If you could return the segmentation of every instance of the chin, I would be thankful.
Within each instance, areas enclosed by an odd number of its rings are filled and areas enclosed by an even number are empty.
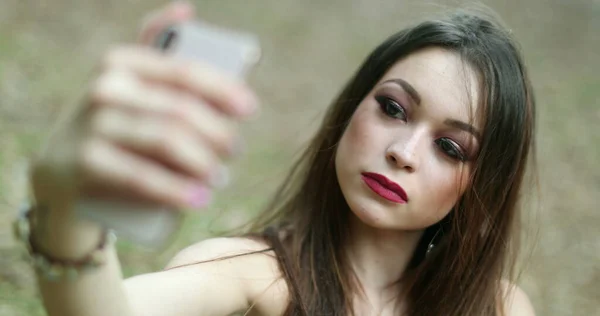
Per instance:
[[[434,224],[439,220],[435,220],[438,216],[432,216],[422,217],[423,214],[412,213],[406,208],[408,204],[403,204],[396,207],[374,200],[369,197],[364,197],[358,198],[355,196],[353,200],[347,201],[349,207],[354,216],[362,223],[372,228],[386,230],[410,231],[421,230],[426,228]]]
[[[380,229],[401,229],[402,224],[398,223],[398,218],[393,214],[394,210],[374,202],[375,201],[357,201],[354,203],[348,203],[351,211],[358,220],[364,224],[373,228]]]

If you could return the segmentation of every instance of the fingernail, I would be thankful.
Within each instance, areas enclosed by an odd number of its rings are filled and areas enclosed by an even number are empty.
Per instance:
[[[205,207],[210,203],[212,195],[210,190],[206,187],[202,185],[201,185],[192,189],[189,196],[188,200],[192,207],[202,208]]]
[[[182,0],[178,0],[180,1],[174,1],[172,5],[172,11],[175,16],[181,18],[186,18],[190,16],[194,9],[193,4],[188,1]]]
[[[239,109],[243,115],[253,115],[257,111],[258,107],[258,100],[254,94],[247,92],[241,92],[235,96],[235,101],[236,105]]]
[[[223,166],[217,168],[216,169],[210,176],[209,180],[209,184],[215,188],[222,188],[226,187],[229,183],[229,171],[227,167]]]

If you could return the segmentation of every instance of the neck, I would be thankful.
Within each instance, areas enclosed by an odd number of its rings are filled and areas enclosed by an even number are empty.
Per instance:
[[[402,277],[411,259],[423,231],[406,231],[377,229],[366,225],[352,214],[350,221],[350,237],[348,241],[346,254],[350,265],[365,295],[370,296],[388,297],[397,294],[395,285]]]

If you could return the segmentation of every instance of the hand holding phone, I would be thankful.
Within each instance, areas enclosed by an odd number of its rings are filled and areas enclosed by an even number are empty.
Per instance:
[[[180,59],[194,60],[209,64],[220,71],[230,76],[240,79],[258,62],[260,55],[258,40],[252,35],[228,30],[197,21],[189,21],[168,27],[156,40],[155,46],[168,55]],[[180,213],[168,206],[157,203],[140,202],[133,200],[120,200],[101,198],[92,198],[88,196],[80,198],[75,205],[76,212],[81,216],[99,223],[116,231],[117,235],[148,247],[156,247],[164,244],[177,229],[181,220]],[[141,173],[139,177],[145,177]]]

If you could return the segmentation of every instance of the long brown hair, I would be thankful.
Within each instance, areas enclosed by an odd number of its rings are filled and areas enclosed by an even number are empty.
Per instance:
[[[261,234],[274,248],[290,292],[290,302],[285,315],[351,315],[352,296],[359,288],[344,256],[344,246],[348,236],[349,208],[341,192],[335,170],[334,159],[338,143],[358,105],[390,67],[400,59],[423,48],[436,46],[458,53],[480,76],[480,103],[477,114],[484,126],[479,155],[475,161],[470,185],[446,218],[426,229],[403,279],[408,315],[497,315],[500,297],[500,281],[512,267],[510,242],[518,233],[514,226],[518,218],[518,202],[529,154],[534,146],[534,102],[532,92],[520,54],[508,31],[493,18],[464,11],[460,11],[444,19],[427,21],[392,35],[371,53],[329,108],[318,132],[296,163],[266,210],[252,226],[252,231]],[[436,249],[426,256],[427,246],[433,241]]]

